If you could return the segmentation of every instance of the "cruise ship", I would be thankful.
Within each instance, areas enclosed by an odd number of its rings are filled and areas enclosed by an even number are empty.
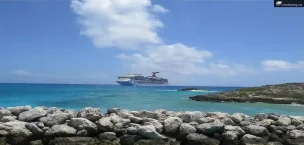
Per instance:
[[[119,76],[116,82],[121,85],[124,86],[155,86],[168,85],[168,80],[163,78],[157,77],[156,74],[160,72],[152,72],[152,76],[146,76],[146,77],[140,74],[128,74],[123,76]]]

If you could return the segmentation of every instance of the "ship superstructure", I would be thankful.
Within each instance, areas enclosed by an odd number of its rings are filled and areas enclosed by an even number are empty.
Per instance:
[[[160,72],[152,72],[152,76],[144,76],[141,74],[128,74],[123,76],[119,76],[116,82],[123,86],[146,86],[163,85],[168,85],[168,80],[163,78],[157,77],[156,74]]]

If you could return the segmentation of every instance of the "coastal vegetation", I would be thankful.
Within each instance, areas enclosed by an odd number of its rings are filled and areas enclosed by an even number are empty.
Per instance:
[[[0,145],[303,145],[304,137],[304,117],[300,116],[289,116],[272,113],[266,114],[261,113],[254,116],[249,116],[242,113],[229,114],[220,112],[206,112],[194,111],[178,112],[168,111],[161,109],[153,111],[145,111],[147,110],[136,111],[122,110],[118,108],[114,108],[108,109],[104,115],[99,108],[86,107],[79,111],[58,108],[54,107],[48,108],[44,107],[18,106],[16,107],[0,108]]]
[[[268,85],[267,85],[259,87],[255,87],[243,88],[225,92],[221,92],[217,93],[201,95],[190,97],[191,100],[200,101],[222,102],[253,102],[251,103],[260,102],[268,103],[283,104],[292,104],[290,103],[304,104],[304,83],[284,83],[286,84]]]

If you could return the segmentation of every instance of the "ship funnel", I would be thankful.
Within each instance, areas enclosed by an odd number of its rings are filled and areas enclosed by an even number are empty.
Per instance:
[[[156,73],[160,73],[158,72],[152,72],[152,77],[156,77]]]

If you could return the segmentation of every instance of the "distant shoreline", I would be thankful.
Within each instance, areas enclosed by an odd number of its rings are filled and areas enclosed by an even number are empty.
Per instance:
[[[287,84],[267,85],[259,87],[244,88],[238,89],[231,91],[208,94],[193,96],[189,97],[190,100],[198,101],[219,102],[228,102],[249,103],[256,103],[258,102],[274,104],[304,104],[304,83],[285,83]]]

